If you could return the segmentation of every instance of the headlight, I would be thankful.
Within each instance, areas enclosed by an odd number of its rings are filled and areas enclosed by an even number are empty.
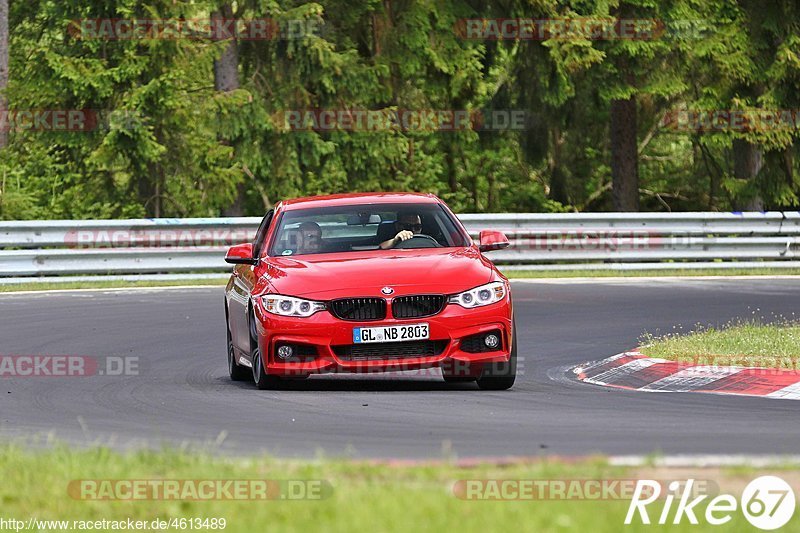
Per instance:
[[[485,306],[502,300],[506,294],[505,284],[502,282],[493,282],[461,293],[450,296],[449,303],[456,304],[466,308],[471,308]]]
[[[262,302],[266,310],[270,313],[282,316],[305,317],[309,317],[319,311],[326,309],[326,303],[287,296],[275,295],[270,294],[262,297]]]

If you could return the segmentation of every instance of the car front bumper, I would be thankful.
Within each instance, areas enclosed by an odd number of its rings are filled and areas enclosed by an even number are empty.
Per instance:
[[[353,321],[337,319],[327,311],[321,311],[308,318],[283,317],[266,312],[260,304],[256,306],[257,328],[260,351],[264,360],[264,368],[269,375],[302,376],[319,373],[374,373],[416,370],[444,366],[454,369],[462,375],[475,375],[485,363],[500,363],[509,361],[512,338],[512,306],[509,295],[501,301],[481,308],[466,309],[454,304],[448,304],[440,314],[428,317],[408,319],[387,318],[379,321]],[[439,354],[422,356],[385,357],[379,356],[356,360],[337,354],[336,347],[353,345],[353,329],[357,327],[374,327],[412,324],[429,323],[429,341],[447,344]],[[500,346],[496,350],[477,353],[466,351],[462,341],[474,335],[485,334],[496,330],[500,332]],[[281,344],[312,346],[317,354],[300,361],[284,361],[277,356],[276,349]],[[382,350],[396,343],[380,343]]]

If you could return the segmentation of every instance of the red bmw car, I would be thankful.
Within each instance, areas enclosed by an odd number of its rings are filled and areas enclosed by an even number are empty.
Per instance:
[[[481,389],[506,390],[514,384],[516,373],[516,344],[510,283],[482,253],[507,247],[510,243],[502,232],[484,231],[476,244],[445,203],[431,194],[377,193],[308,197],[281,202],[264,217],[253,242],[231,247],[225,259],[235,267],[226,288],[225,309],[230,377],[236,381],[253,379],[259,389],[279,388],[283,380],[305,378],[312,374],[334,372],[380,372],[440,367],[445,381],[476,381]]]

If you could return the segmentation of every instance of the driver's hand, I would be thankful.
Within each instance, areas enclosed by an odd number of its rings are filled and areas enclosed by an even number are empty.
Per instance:
[[[395,244],[405,241],[413,237],[413,232],[408,230],[403,230],[398,233],[394,238]]]

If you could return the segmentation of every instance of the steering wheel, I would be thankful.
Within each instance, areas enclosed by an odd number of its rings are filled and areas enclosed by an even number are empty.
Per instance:
[[[411,238],[401,242],[394,246],[395,249],[429,248],[437,248],[442,246],[436,239],[428,235],[419,233],[420,234],[414,234]]]

